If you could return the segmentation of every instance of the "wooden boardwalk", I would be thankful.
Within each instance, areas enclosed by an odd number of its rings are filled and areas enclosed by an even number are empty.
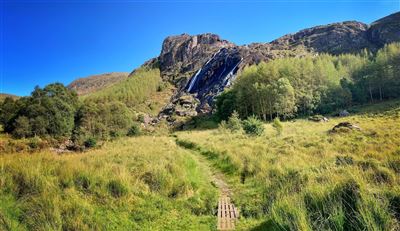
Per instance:
[[[235,228],[235,221],[238,217],[238,212],[235,206],[230,202],[230,198],[226,195],[222,195],[219,200],[218,205],[218,210],[217,217],[218,215],[217,225],[217,229],[220,230],[234,230]]]

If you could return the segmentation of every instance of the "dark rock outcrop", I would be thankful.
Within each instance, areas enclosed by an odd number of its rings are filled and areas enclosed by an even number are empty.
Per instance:
[[[208,33],[192,36],[185,34],[174,36],[170,36],[165,39],[162,45],[161,53],[158,59],[160,67],[160,70],[164,78],[166,78],[170,80],[178,77],[190,75],[194,71],[198,69],[216,52],[223,47],[231,47],[235,46],[234,44],[222,39],[217,35]]]
[[[195,94],[198,99],[204,104],[205,103],[211,104],[214,96],[217,95],[223,91],[225,87],[229,87],[236,76],[236,72],[238,71],[239,65],[243,59],[237,47],[232,48],[222,48],[211,57],[196,73],[191,79],[186,86],[185,90],[189,93]]]
[[[373,22],[368,30],[368,39],[374,44],[381,47],[382,46],[387,43],[395,42],[400,40],[400,12],[398,12]]]
[[[368,25],[357,21],[348,21],[346,22],[329,24],[329,25],[318,26],[302,30],[294,34],[286,35],[271,42],[274,48],[277,49],[292,50],[297,47],[303,47],[309,51],[312,51],[320,53],[327,53],[336,54],[357,52],[365,48],[376,48],[369,40],[367,35]]]

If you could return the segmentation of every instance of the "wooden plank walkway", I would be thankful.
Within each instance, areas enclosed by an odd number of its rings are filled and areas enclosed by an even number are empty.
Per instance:
[[[238,217],[238,212],[235,206],[230,202],[230,198],[226,195],[222,195],[219,200],[218,205],[218,210],[217,217],[218,215],[217,225],[217,229],[220,230],[234,230],[235,228],[235,221]]]

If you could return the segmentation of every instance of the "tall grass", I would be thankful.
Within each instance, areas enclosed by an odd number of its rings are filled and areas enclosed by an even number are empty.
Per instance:
[[[399,229],[399,206],[400,120],[400,101],[394,101],[382,104],[353,108],[359,114],[343,118],[333,118],[328,122],[320,123],[304,120],[283,122],[281,135],[277,136],[272,124],[265,124],[265,134],[259,137],[249,136],[242,133],[232,133],[225,129],[203,131],[181,132],[177,134],[179,140],[189,148],[196,150],[201,154],[214,153],[210,161],[229,176],[229,180],[234,188],[234,200],[245,219],[240,219],[239,228],[243,229],[312,230],[392,230]],[[361,131],[347,130],[337,133],[330,133],[329,130],[338,123],[348,121],[362,127]]]
[[[80,154],[56,155],[47,151],[29,154],[4,154],[0,156],[0,229],[13,230],[210,230],[215,224],[213,214],[216,201],[216,190],[209,181],[209,172],[205,171],[185,150],[178,148],[170,138],[164,137],[150,137],[145,136],[120,140],[110,143],[99,149]]]

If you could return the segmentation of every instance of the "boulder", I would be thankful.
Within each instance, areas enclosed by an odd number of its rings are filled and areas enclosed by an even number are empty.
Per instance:
[[[332,128],[331,132],[337,132],[347,130],[361,130],[361,128],[359,126],[352,124],[349,122],[342,122],[336,125]]]
[[[321,115],[313,115],[315,116],[310,116],[308,119],[308,120],[316,122],[328,122],[329,120],[329,119]]]
[[[344,110],[340,111],[338,115],[341,117],[346,117],[350,115],[350,114],[347,110]]]

